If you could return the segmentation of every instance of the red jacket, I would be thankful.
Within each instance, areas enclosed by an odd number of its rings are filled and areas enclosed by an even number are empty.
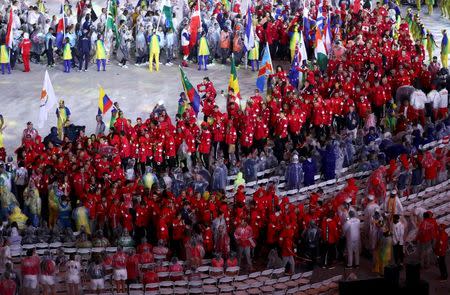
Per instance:
[[[200,135],[200,143],[198,149],[199,152],[203,154],[209,154],[211,147],[211,132],[207,129],[203,129]]]
[[[323,219],[321,227],[322,233],[322,239],[326,242],[330,244],[334,244],[338,241],[339,237],[338,228],[336,221],[334,219],[326,218],[327,219]]]
[[[441,256],[441,257],[446,255],[446,252],[448,248],[448,236],[445,230],[444,229],[440,229],[438,235],[435,248],[435,253],[437,256]]]

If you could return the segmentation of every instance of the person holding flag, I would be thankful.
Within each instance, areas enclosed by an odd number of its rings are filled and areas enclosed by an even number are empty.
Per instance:
[[[205,72],[207,69],[208,60],[210,53],[207,40],[206,37],[206,32],[202,30],[201,36],[198,43],[198,69],[200,72],[202,64],[204,67]]]
[[[248,59],[250,62],[251,67],[253,72],[255,71],[255,64],[256,66],[256,70],[260,71],[259,70],[259,40],[257,36],[255,36],[254,45],[254,47],[249,50],[248,53]]]
[[[97,70],[99,73],[100,69],[101,64],[102,66],[103,71],[106,71],[106,52],[103,39],[102,40],[102,35],[98,35],[97,37],[96,46],[96,58]]]

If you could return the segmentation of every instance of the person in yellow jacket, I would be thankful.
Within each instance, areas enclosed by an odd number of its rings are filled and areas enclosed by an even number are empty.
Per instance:
[[[289,47],[291,55],[291,63],[294,57],[297,44],[300,42],[300,34],[298,31],[298,26],[296,25],[292,34],[290,41],[290,47]]]
[[[154,30],[150,38],[149,47],[150,56],[149,59],[149,69],[151,73],[153,70],[153,60],[155,63],[155,67],[156,71],[159,71],[159,63],[160,47],[159,43],[160,41],[158,36]]]
[[[11,74],[10,57],[9,53],[9,49],[7,48],[6,44],[2,44],[1,46],[0,44],[0,60],[2,75],[6,74],[5,73],[5,68],[7,68],[8,72],[8,74]]]
[[[421,1],[423,0],[416,0],[416,5],[418,13],[422,12],[421,11]]]
[[[256,70],[259,70],[259,41],[256,36],[254,46],[248,53],[248,59],[250,62],[252,69],[253,73],[255,70],[255,63],[256,65]]]
[[[450,2],[449,0],[441,0],[441,7],[442,17],[447,18],[449,18],[449,14]]]
[[[75,220],[77,231],[80,231],[81,227],[84,227],[86,233],[90,235],[91,234],[89,220],[89,214],[87,209],[78,199],[77,207],[73,212],[73,219]]]
[[[69,39],[67,36],[65,39],[65,44],[63,48],[63,53],[64,71],[66,73],[70,73],[72,58],[72,53],[70,45]]]
[[[59,101],[59,106],[56,110],[57,122],[58,136],[60,140],[63,140],[64,134],[63,129],[66,125],[69,122],[71,113],[69,109],[65,105],[64,99]]]
[[[203,31],[199,40],[198,49],[198,69],[200,72],[202,64],[204,67],[205,72],[207,69],[208,60],[210,53],[207,40],[206,39],[206,33]]]
[[[26,222],[28,219],[28,217],[24,214],[21,211],[20,207],[17,206],[12,209],[12,213],[8,218],[9,222],[11,223],[16,222],[18,226],[19,230],[21,230],[25,229]]]
[[[106,71],[106,52],[104,44],[104,42],[101,38],[101,35],[99,35],[96,42],[96,57],[97,71],[100,71],[100,66],[102,65],[103,72],[104,71]]]

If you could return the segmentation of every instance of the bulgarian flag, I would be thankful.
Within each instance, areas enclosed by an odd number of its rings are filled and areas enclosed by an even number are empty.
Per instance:
[[[321,70],[321,71],[325,71],[327,67],[328,59],[328,58],[324,43],[322,39],[322,35],[319,29],[317,28],[316,27],[315,41],[315,45],[314,52],[316,60]]]
[[[181,80],[184,91],[190,102],[196,114],[198,114],[200,107],[200,97],[198,93],[195,88],[191,84],[182,68],[180,65]],[[186,108],[183,108],[183,113],[185,109]]]
[[[13,40],[13,33],[12,29],[13,19],[13,13],[12,6],[10,9],[8,21],[7,26],[6,37],[5,44],[8,48],[12,48]]]
[[[240,99],[241,99],[240,91],[237,74],[234,58],[234,55],[232,55],[231,62],[231,68],[230,77],[229,81],[228,90],[233,89],[236,96]]]
[[[197,4],[193,13],[191,17],[190,25],[189,29],[190,33],[190,40],[189,47],[192,48],[196,44],[198,31],[201,25],[200,12],[200,3],[201,2],[197,1]]]

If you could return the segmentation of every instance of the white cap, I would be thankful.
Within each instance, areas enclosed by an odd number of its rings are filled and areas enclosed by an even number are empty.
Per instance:
[[[25,32],[23,36],[24,39],[29,39],[29,33],[27,33]]]
[[[375,197],[373,196],[375,195],[369,194],[367,198],[369,198],[367,199],[371,201],[374,200]]]

